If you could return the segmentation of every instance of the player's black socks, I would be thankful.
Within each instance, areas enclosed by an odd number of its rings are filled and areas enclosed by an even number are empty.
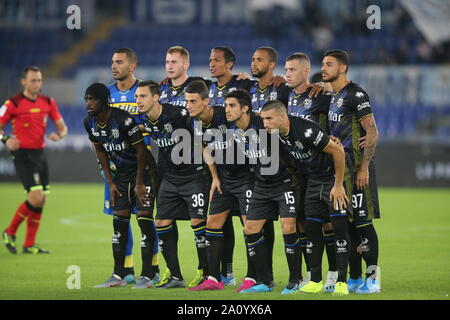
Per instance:
[[[183,279],[180,268],[178,257],[178,248],[177,244],[178,240],[178,230],[175,224],[171,224],[169,225],[157,227],[157,233],[160,240],[161,253],[162,253],[165,260],[167,266],[171,272],[171,275],[181,280]]]
[[[128,230],[130,221],[130,217],[121,217],[114,215],[113,220],[113,225],[114,233],[112,239],[112,244],[114,263],[114,273],[122,278],[126,275],[124,269],[125,258],[126,252],[126,246],[128,238]]]
[[[257,233],[255,234],[251,234],[246,236],[247,240],[247,249],[251,263],[254,265],[255,269],[257,275],[256,280],[269,286],[271,281],[270,276],[267,264],[267,247],[265,243],[264,235],[261,233]]]
[[[154,249],[152,261],[152,269],[155,275],[160,273],[160,271],[158,263],[158,255],[159,249],[158,251],[159,242],[159,238],[157,234],[155,222],[153,222],[153,228],[155,236],[154,243]],[[174,225],[176,228],[176,224],[174,220]]]
[[[306,251],[308,258],[309,267],[311,272],[311,281],[316,282],[320,282],[322,279],[322,258],[324,247],[324,241],[322,231],[322,221],[311,220],[307,218],[305,225],[306,232],[307,236]]]
[[[293,233],[291,234],[283,235],[285,248],[285,253],[287,261],[290,274],[289,275],[289,282],[297,282],[300,280],[301,272],[301,257],[300,250],[299,237],[297,233]]]
[[[349,233],[351,244],[349,260],[350,278],[357,279],[362,277],[362,255],[357,252],[357,248],[361,243],[361,237],[355,226],[353,224],[349,224]]]
[[[338,274],[337,282],[346,282],[347,276],[348,267],[350,250],[350,238],[348,232],[348,220],[347,216],[336,216],[330,217],[332,223],[335,236],[336,250],[336,262]]]
[[[378,251],[379,253],[378,244],[378,239],[376,231],[373,224],[370,224],[362,227],[357,228],[362,238],[362,256],[366,263],[367,268],[366,273],[366,278],[372,277],[374,280],[378,262]]]
[[[142,266],[142,271],[141,275],[147,277],[151,279],[155,276],[154,271],[152,267],[152,262],[154,251],[155,244],[156,232],[153,226],[153,219],[149,217],[137,217],[138,223],[141,230],[141,241],[140,246],[141,244]]]
[[[206,249],[209,275],[213,277],[218,281],[221,282],[220,275],[220,263],[223,251],[224,241],[224,232],[220,229],[212,229],[206,228],[206,241],[207,239],[206,245],[207,245]]]
[[[327,256],[329,268],[329,271],[337,271],[336,258],[336,250],[334,232],[333,230],[324,230],[323,233],[324,240],[325,244],[325,248]]]
[[[244,237],[246,248],[247,267],[247,269],[246,278],[250,278],[256,280],[257,276],[255,268],[253,262],[250,258],[248,249],[248,242],[247,237],[244,233]]]
[[[194,232],[196,241],[196,245],[199,263],[198,269],[202,269],[203,270],[203,274],[204,276],[208,275],[207,259],[206,252],[206,240],[205,236],[206,230],[206,221],[202,221],[202,222],[194,226],[191,226]]]
[[[133,241],[133,236],[132,232],[131,223],[129,224],[128,237],[126,248],[126,251],[125,264],[127,264],[127,257],[130,256],[131,256],[131,260],[132,259]],[[126,275],[133,275],[135,274],[134,267],[132,266],[130,267],[124,267],[125,276]]]
[[[273,274],[273,251],[275,239],[275,234],[273,220],[267,220],[265,224],[264,223],[263,232],[265,241],[267,248],[267,266],[271,277],[271,281],[275,280],[274,279]]]
[[[306,271],[310,271],[309,262],[308,260],[309,258],[306,251],[307,249],[307,237],[306,232],[300,232],[299,235],[299,239],[300,243],[301,253],[305,262],[306,268],[305,266]]]
[[[221,273],[225,278],[229,274],[233,274],[233,255],[235,243],[235,236],[233,222],[231,212],[225,222],[222,228],[224,237],[223,239],[224,243],[223,248],[223,253],[221,259]],[[220,281],[220,279],[217,280]]]

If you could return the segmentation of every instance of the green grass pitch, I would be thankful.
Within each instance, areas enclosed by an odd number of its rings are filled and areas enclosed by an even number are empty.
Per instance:
[[[11,255],[2,244],[0,250],[0,299],[137,299],[160,300],[243,300],[250,299],[254,300],[361,299],[449,299],[450,289],[450,189],[404,189],[382,188],[379,193],[383,219],[375,221],[380,241],[380,260],[382,293],[368,296],[351,295],[337,298],[328,294],[306,295],[283,295],[279,294],[287,282],[287,271],[279,223],[276,223],[276,239],[274,253],[274,264],[276,287],[271,293],[245,295],[236,293],[234,287],[218,292],[191,292],[186,289],[160,290],[153,289],[133,290],[129,287],[123,288],[95,289],[91,287],[106,280],[112,272],[111,238],[112,230],[111,218],[101,213],[103,196],[102,184],[54,184],[43,214],[43,220],[37,242],[52,251],[51,255],[33,256]],[[179,244],[181,268],[187,283],[193,278],[197,263],[193,233],[188,222],[179,222],[180,237]],[[3,232],[19,204],[25,199],[20,185],[2,183],[0,187],[0,227]],[[243,278],[246,268],[242,229],[238,219],[234,218],[236,237],[234,261],[234,272],[237,279]],[[68,276],[67,268],[72,265],[79,266],[81,271],[81,289],[67,289]],[[134,258],[136,273],[139,274],[141,266],[139,242],[140,234],[137,223],[133,218],[134,242]],[[17,235],[17,243],[20,250],[24,239],[25,224],[22,224]],[[164,259],[160,256],[161,272],[165,269]],[[324,276],[326,276],[326,265],[324,265]]]

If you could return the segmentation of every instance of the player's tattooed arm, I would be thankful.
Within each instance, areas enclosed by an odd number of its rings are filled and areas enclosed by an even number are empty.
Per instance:
[[[367,116],[360,120],[361,125],[366,132],[364,150],[362,159],[360,167],[356,173],[355,183],[358,189],[362,189],[369,184],[369,179],[369,170],[368,170],[370,162],[375,154],[376,146],[378,138],[378,132],[375,120],[372,114]]]
[[[112,178],[111,169],[110,167],[108,155],[102,144],[98,143],[93,143],[96,153],[97,158],[99,161],[109,186],[111,203],[112,206],[115,206],[115,198],[117,193],[120,197],[122,195],[121,194],[117,187],[114,183]]]

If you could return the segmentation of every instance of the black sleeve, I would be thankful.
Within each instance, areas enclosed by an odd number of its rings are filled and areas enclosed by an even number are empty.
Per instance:
[[[327,133],[320,129],[319,125],[315,122],[304,119],[299,118],[303,123],[295,129],[301,130],[300,136],[302,137],[302,143],[310,148],[319,152],[323,151],[328,145],[330,139]]]
[[[286,107],[287,109],[289,99],[289,95],[291,90],[286,84],[282,84],[277,90],[277,100],[281,101]]]
[[[251,88],[258,83],[256,82],[258,81],[247,79],[244,79],[237,81],[238,85],[236,86],[240,89],[243,89],[247,91],[248,92],[250,92]]]
[[[320,113],[328,114],[330,102],[331,102],[332,95],[330,92],[326,92],[324,95],[320,95],[314,99],[317,104],[317,112]]]
[[[362,118],[363,118],[373,113],[370,102],[370,100],[367,94],[364,90],[357,88],[355,88],[352,93],[351,102],[350,106],[353,112],[356,116],[359,122]]]
[[[133,116],[129,115],[123,118],[123,132],[126,136],[125,140],[126,140],[132,145],[133,145],[142,141],[143,141],[143,137],[140,131],[136,122],[133,117]]]
[[[84,121],[84,126],[88,134],[88,137],[91,142],[96,143],[100,143],[100,141],[98,137],[95,137],[93,133],[95,131],[90,127],[89,122],[90,118],[88,117],[86,117]]]

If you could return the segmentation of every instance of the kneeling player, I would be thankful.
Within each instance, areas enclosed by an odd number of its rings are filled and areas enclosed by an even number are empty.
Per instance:
[[[152,286],[152,279],[155,275],[151,265],[154,248],[155,230],[153,226],[154,180],[149,173],[149,166],[154,166],[154,160],[144,145],[142,136],[135,121],[127,112],[108,107],[109,91],[105,85],[96,83],[87,88],[85,95],[88,115],[85,119],[84,124],[90,140],[94,144],[95,150],[109,185],[111,200],[111,206],[114,214],[113,223],[114,232],[112,240],[114,263],[114,271],[112,276],[105,282],[94,287],[107,287],[126,286],[127,282],[123,279],[126,274],[124,266],[130,218],[132,208],[136,205],[138,221],[142,234],[141,246],[142,254],[142,273],[134,289],[147,288]],[[112,177],[109,160],[110,158],[116,167],[116,175]]]

